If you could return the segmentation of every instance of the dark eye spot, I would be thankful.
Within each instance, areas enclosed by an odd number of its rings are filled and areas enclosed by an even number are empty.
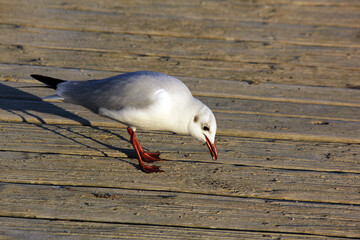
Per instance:
[[[209,131],[210,130],[208,126],[203,126],[203,130],[205,131]]]
[[[196,115],[195,115],[194,120],[195,124],[198,120],[198,116]]]

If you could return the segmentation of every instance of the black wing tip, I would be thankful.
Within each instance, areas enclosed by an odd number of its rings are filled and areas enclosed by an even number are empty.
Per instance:
[[[36,74],[31,74],[30,76],[37,80],[42,81],[42,80],[47,81],[47,80],[52,81],[50,80],[64,81],[59,79],[58,79],[42,75]]]
[[[35,74],[31,74],[30,76],[36,79],[40,77],[42,77],[42,75]]]
[[[57,85],[60,83],[65,82],[65,80],[58,79],[42,75],[35,74],[31,74],[30,76],[39,81],[47,85],[52,88],[56,89]]]
[[[44,79],[50,79],[52,78],[47,76],[36,74],[31,74],[30,76],[37,80]]]

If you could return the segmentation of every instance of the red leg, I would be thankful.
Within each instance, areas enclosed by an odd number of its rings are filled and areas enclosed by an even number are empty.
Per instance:
[[[145,152],[138,141],[136,139],[133,131],[129,126],[128,129],[127,129],[130,136],[134,135],[134,141],[137,146],[138,149],[143,161],[150,163],[153,163],[155,161],[165,161],[159,157],[160,153],[156,152]]]
[[[160,168],[159,166],[146,166],[143,162],[143,156],[145,152],[144,151],[135,137],[135,132],[129,127],[127,128],[129,135],[130,133],[130,140],[133,146],[138,158],[139,164],[142,170],[147,173],[158,172],[163,172]]]

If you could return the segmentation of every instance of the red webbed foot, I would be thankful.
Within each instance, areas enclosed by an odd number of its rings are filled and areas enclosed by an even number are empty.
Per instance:
[[[161,170],[159,166],[154,166],[156,165],[150,166],[143,165],[141,166],[140,166],[143,172],[144,171],[146,173],[162,172],[164,171],[162,170]]]
[[[160,153],[154,152],[156,153],[150,152],[142,152],[140,153],[143,161],[150,163],[157,161],[165,161],[159,157],[160,155]]]

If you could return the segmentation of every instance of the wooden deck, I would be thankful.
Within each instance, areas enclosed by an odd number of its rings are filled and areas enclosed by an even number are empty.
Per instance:
[[[360,238],[360,2],[356,0],[291,0],[160,1],[100,1],[0,0],[0,239],[299,239]],[[72,80],[88,80],[136,70],[151,70],[173,75],[183,80],[193,93],[214,111],[218,124],[217,144],[220,158],[214,163],[205,146],[188,136],[175,135],[165,132],[139,132],[138,138],[145,148],[155,151],[159,150],[167,161],[159,163],[165,172],[160,174],[145,174],[139,170],[125,127],[113,121],[98,116],[81,107],[63,103],[42,102],[40,98],[54,93],[29,77],[32,72]]]

